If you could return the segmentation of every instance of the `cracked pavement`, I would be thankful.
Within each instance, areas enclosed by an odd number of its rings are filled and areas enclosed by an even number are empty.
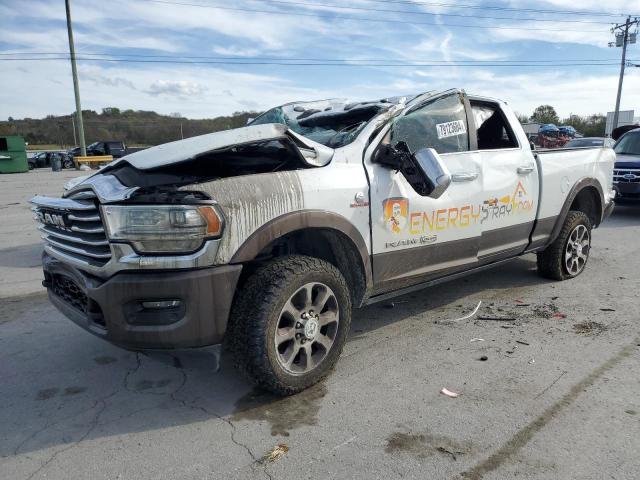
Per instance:
[[[24,195],[6,200],[6,185],[0,192],[0,206],[9,204],[0,236],[0,277],[5,290],[0,305],[0,479],[182,479],[417,478],[633,479],[640,468],[640,379],[640,335],[637,294],[640,286],[640,245],[637,241],[640,205],[618,205],[612,218],[594,233],[593,252],[585,273],[576,280],[559,283],[546,281],[535,275],[535,257],[527,256],[496,269],[399,298],[391,304],[374,305],[355,312],[349,341],[334,373],[323,383],[294,397],[281,399],[255,390],[234,371],[224,353],[219,363],[216,348],[168,352],[131,352],[115,347],[81,330],[54,309],[34,279],[39,249],[26,202],[27,190],[53,177],[61,188],[62,178],[39,172],[30,177]],[[470,312],[481,299],[481,312],[516,316],[516,322],[469,320],[449,322]],[[288,453],[272,464],[261,461],[264,454],[281,442],[289,447]],[[461,394],[455,400],[438,393],[444,387]]]

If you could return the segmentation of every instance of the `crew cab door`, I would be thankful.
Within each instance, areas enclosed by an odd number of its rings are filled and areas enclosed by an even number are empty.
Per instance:
[[[479,248],[479,259],[481,263],[488,263],[520,254],[526,249],[536,216],[537,198],[539,194],[539,179],[536,162],[528,145],[523,145],[510,126],[519,120],[509,111],[501,108],[500,103],[479,99],[470,98],[470,102],[473,122],[477,141],[477,153],[482,166],[484,198],[482,202],[481,237]]]
[[[428,97],[411,105],[380,132],[365,153],[365,165],[370,181],[371,226],[373,259],[374,293],[393,290],[469,268],[476,264],[480,237],[480,205],[483,199],[481,166],[478,153],[470,151],[469,125],[464,94],[458,91],[450,91],[436,97]],[[376,162],[376,149],[386,145],[394,146],[404,141],[412,154],[424,148],[434,148],[451,174],[452,182],[439,198],[418,195],[402,173]]]

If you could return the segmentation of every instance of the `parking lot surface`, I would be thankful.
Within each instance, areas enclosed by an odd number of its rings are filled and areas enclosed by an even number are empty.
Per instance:
[[[638,293],[640,289],[640,206],[622,205],[593,236],[593,250],[585,272],[574,280],[558,283],[537,277],[534,256],[526,256],[492,270],[356,311],[348,344],[334,372],[323,384],[284,400],[256,390],[236,374],[225,354],[218,363],[215,349],[169,352],[130,352],[110,345],[75,326],[50,305],[40,284],[40,239],[29,212],[28,198],[36,193],[59,194],[66,179],[85,173],[42,171],[0,176],[0,205],[3,220],[0,239],[0,479],[216,479],[239,478],[292,479],[309,478],[636,479],[640,470],[640,347]],[[282,456],[273,462],[262,458],[279,444]],[[482,304],[474,318],[455,321],[473,310],[480,300]],[[460,394],[456,399],[440,393],[442,387]]]

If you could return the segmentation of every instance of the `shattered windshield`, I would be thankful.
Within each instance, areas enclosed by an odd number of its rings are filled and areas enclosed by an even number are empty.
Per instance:
[[[352,142],[371,119],[378,114],[387,110],[400,101],[399,97],[368,102],[350,103],[345,100],[334,99],[310,102],[293,103],[271,109],[261,115],[251,122],[250,125],[277,123],[284,124],[294,132],[316,142],[332,148],[342,147]]]

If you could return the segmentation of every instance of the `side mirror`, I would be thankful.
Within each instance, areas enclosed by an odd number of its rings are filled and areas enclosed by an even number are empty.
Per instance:
[[[432,148],[424,148],[411,155],[407,144],[401,141],[393,147],[387,144],[381,145],[373,156],[373,161],[402,173],[406,180],[419,195],[434,198],[439,198],[451,183],[451,176],[446,166],[436,151]]]
[[[409,156],[411,164],[402,168],[402,173],[419,195],[426,196],[437,199],[444,193],[451,183],[451,175],[437,152],[432,148],[424,148]]]

